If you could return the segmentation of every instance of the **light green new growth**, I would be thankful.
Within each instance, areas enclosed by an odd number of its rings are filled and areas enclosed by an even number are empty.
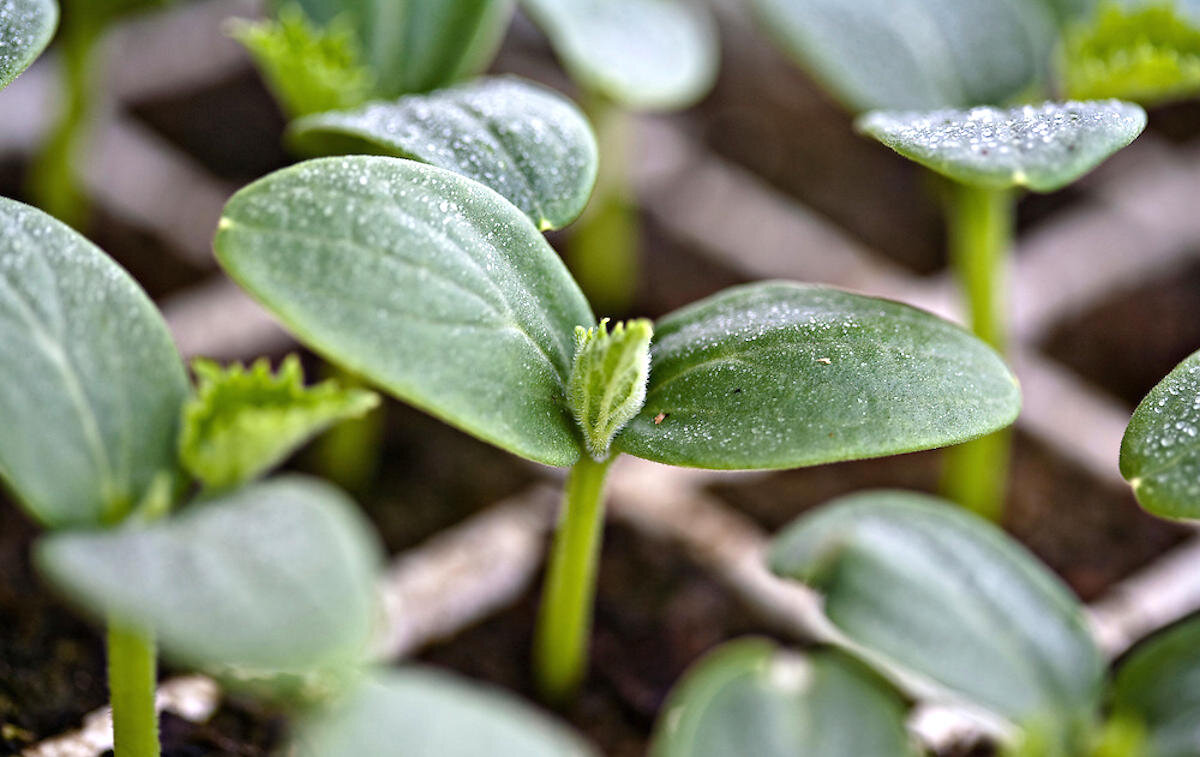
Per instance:
[[[298,6],[290,5],[281,10],[276,21],[236,21],[230,28],[230,34],[248,49],[282,108],[293,118],[336,109],[356,107],[370,99],[374,86],[374,75],[364,59],[352,27],[339,18],[323,29],[312,23]]]
[[[568,405],[580,426],[588,452],[598,461],[606,460],[613,437],[641,410],[645,400],[650,364],[649,346],[653,333],[653,325],[649,320],[641,319],[618,323],[610,334],[606,317],[595,327],[586,329],[578,325],[575,330],[576,350],[567,393]]]
[[[1200,94],[1200,27],[1170,2],[1149,4],[1133,7],[1110,1],[1100,8],[1091,22],[1074,26],[1066,37],[1060,64],[1065,92],[1070,98],[1083,99],[1119,98],[1149,105]]]
[[[344,389],[334,380],[306,388],[299,359],[293,354],[283,361],[278,374],[272,375],[269,361],[261,358],[248,368],[236,363],[227,369],[205,359],[192,363],[198,382],[197,394],[185,404],[180,444],[180,457],[187,470],[208,488],[214,490],[227,489],[255,478],[284,459],[309,439],[338,421],[362,416],[378,404],[378,394],[360,389]]]

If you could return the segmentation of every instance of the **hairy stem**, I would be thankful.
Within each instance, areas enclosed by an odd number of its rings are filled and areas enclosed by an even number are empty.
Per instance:
[[[160,753],[157,716],[155,705],[156,677],[155,645],[151,634],[126,627],[114,619],[109,626],[107,638],[109,686],[113,717],[114,739],[114,750],[116,757],[157,757]]]
[[[604,516],[603,493],[611,458],[600,463],[585,455],[572,469],[567,479],[563,506],[548,563],[533,652],[535,679],[541,694],[547,702],[563,703],[574,695],[586,672],[598,559],[602,539]]]
[[[976,335],[1003,354],[1007,345],[1007,269],[1012,242],[1015,210],[1012,192],[955,184],[949,204],[949,238],[951,261],[965,296],[970,327]],[[1006,430],[946,450],[943,487],[946,496],[974,512],[993,521],[999,521],[1003,515],[1010,450],[1010,433]]]

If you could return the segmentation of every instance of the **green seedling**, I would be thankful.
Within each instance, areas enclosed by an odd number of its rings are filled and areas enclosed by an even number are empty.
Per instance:
[[[1182,12],[1121,8],[1096,12],[1094,0],[966,0],[949,4],[934,0],[907,0],[899,6],[877,0],[755,0],[761,16],[779,44],[857,114],[859,129],[950,180],[946,190],[950,261],[963,290],[969,324],[981,338],[1003,351],[1007,340],[1006,278],[1018,190],[1050,192],[1069,184],[1137,136],[1145,125],[1145,115],[1136,106],[1106,101],[1056,102],[1013,108],[1066,93],[1070,97],[1114,96],[1159,98],[1200,92],[1200,81],[1190,82],[1189,61],[1193,47]],[[1003,516],[1009,440],[997,435],[948,452],[943,489],[951,499],[994,520]],[[1133,60],[1130,56],[1154,57],[1148,65]],[[1173,18],[1171,29],[1164,27],[1163,13]],[[945,44],[929,44],[931,33]],[[1177,65],[1161,65],[1174,55]]]
[[[605,475],[621,452],[669,464],[722,469],[785,468],[931,448],[978,436],[1011,423],[1020,399],[1014,379],[995,352],[957,327],[904,305],[824,288],[775,281],[731,289],[668,316],[655,325],[638,320],[607,330],[529,216],[489,188],[445,169],[391,157],[356,156],[309,161],[271,175],[238,192],[226,207],[215,242],[218,258],[230,275],[315,351],[394,395],[494,445],[539,463],[570,468],[564,510],[552,551],[535,654],[540,688],[553,700],[569,696],[584,674]]]
[[[0,88],[5,87],[33,63],[49,43],[57,25],[58,7],[54,0],[3,0],[0,4]]]
[[[1160,517],[1178,519],[1200,519],[1200,351],[1186,359],[1158,384],[1137,407],[1123,438],[1120,454],[1120,472],[1130,483],[1139,502],[1149,512]]]
[[[705,658],[673,693],[656,729],[655,754],[676,757],[728,754],[864,756],[918,754],[902,731],[907,708],[896,687],[918,702],[952,704],[965,708],[1002,737],[1002,753],[1022,757],[1172,757],[1196,754],[1197,685],[1199,621],[1193,620],[1142,645],[1108,679],[1077,599],[1029,553],[985,520],[927,495],[884,491],[848,496],[798,520],[777,537],[768,555],[771,568],[782,576],[804,582],[823,595],[827,642],[841,652],[817,651],[801,656],[759,641],[737,641]],[[844,655],[849,654],[878,671],[879,677],[868,673]]]

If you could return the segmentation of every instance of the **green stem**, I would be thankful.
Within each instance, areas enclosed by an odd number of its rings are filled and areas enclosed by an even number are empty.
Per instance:
[[[116,621],[110,621],[107,639],[109,685],[113,717],[114,739],[114,750],[116,757],[157,757],[160,753],[157,715],[155,705],[156,679],[155,645],[151,634],[131,629]]]
[[[329,479],[347,491],[361,495],[366,493],[374,481],[379,468],[386,429],[384,407],[378,407],[361,417],[343,421],[330,428],[315,444],[313,450],[314,465],[323,478]],[[330,363],[324,363],[321,369],[326,378],[336,378],[343,387],[350,388],[367,386],[359,377]]]
[[[955,184],[948,207],[951,263],[962,287],[967,307],[969,325],[976,335],[1003,354],[1007,346],[1007,269],[1013,235],[1015,208],[1012,192]],[[1010,450],[1010,433],[1006,430],[946,450],[943,489],[948,497],[981,516],[998,522],[1003,515]]]
[[[603,497],[605,481],[612,459],[598,462],[585,455],[571,470],[566,482],[564,501],[548,564],[534,645],[534,674],[539,691],[546,701],[559,704],[569,700],[581,684],[586,672],[599,551],[602,539],[604,516]]]

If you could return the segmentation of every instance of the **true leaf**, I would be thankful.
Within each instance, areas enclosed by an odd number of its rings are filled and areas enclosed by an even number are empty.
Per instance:
[[[764,27],[784,49],[853,110],[890,109],[929,109],[1005,102],[1045,83],[1055,36],[1055,15],[1042,0],[754,0]]]
[[[699,6],[684,0],[523,0],[524,7],[547,34],[556,52],[574,78],[593,91],[632,109],[671,109],[688,106],[705,95],[714,82],[719,54],[713,21]]]
[[[1120,456],[1120,472],[1130,483],[1140,504],[1154,515],[1171,518],[1200,518],[1200,351],[1182,362],[1145,397],[1135,411],[1122,441]]]
[[[301,151],[312,155],[357,152],[369,152],[410,158],[451,170],[489,186],[525,212],[541,230],[559,228],[573,221],[583,211],[595,182],[598,162],[596,140],[586,119],[571,102],[559,94],[515,77],[482,79],[425,95],[411,95],[392,102],[375,102],[353,111],[321,113],[295,122],[290,129],[291,140]]]
[[[360,417],[378,404],[378,396],[366,390],[341,388],[335,380],[306,388],[299,358],[293,355],[285,359],[277,375],[272,375],[269,361],[259,359],[248,370],[238,363],[226,369],[211,361],[199,360],[192,364],[198,381],[196,395],[185,405],[180,446],[180,457],[188,471],[212,490],[227,489],[254,479],[283,460],[308,440],[338,421]]]
[[[353,25],[367,61],[377,78],[376,97],[393,98],[406,94],[428,91],[457,82],[486,68],[493,56],[507,26],[514,6],[514,0],[299,0],[299,4],[318,25],[324,26],[341,17]]]
[[[650,359],[649,350],[653,329],[651,322],[643,319],[620,323],[609,333],[607,325],[608,319],[603,319],[598,327],[589,329],[576,327],[576,348],[574,362],[568,385],[567,402],[580,426],[588,452],[598,461],[607,458],[612,439],[640,410],[645,398]]]
[[[1113,686],[1112,708],[1118,719],[1127,719],[1141,726],[1149,742],[1145,757],[1194,757],[1200,749],[1200,626],[1200,620],[1192,619],[1161,633],[1137,647],[1119,668]]]
[[[897,303],[823,287],[781,282],[766,282],[729,289],[665,317],[655,327],[650,379],[644,408],[613,443],[616,450],[668,464],[720,469],[785,468],[892,454],[954,444],[1009,425],[1018,413],[1020,399],[1016,381],[996,352],[962,329],[925,312]]]
[[[1090,22],[1073,27],[1066,38],[1060,65],[1066,93],[1073,98],[1119,98],[1150,104],[1193,96],[1200,92],[1200,26],[1195,19],[1170,2],[1129,6],[1109,0]]]
[[[893,688],[861,664],[842,654],[828,651],[804,655],[787,652],[764,640],[744,639],[724,644],[694,665],[670,695],[657,723],[650,753],[651,757],[725,757],[729,755],[754,755],[758,757],[902,757],[916,754],[905,732],[905,704]]]
[[[49,43],[57,24],[58,8],[54,0],[0,0],[0,88],[5,87],[37,58]]]
[[[883,664],[914,675],[1017,723],[1053,728],[1060,743],[1071,743],[1095,716],[1104,666],[1086,625],[1080,604],[1036,559],[991,524],[947,502],[926,495],[883,491],[848,496],[796,521],[776,538],[770,550],[769,563],[775,573],[809,583],[825,596],[825,614],[847,639]]]
[[[0,445],[0,474],[32,515],[48,527],[91,527],[115,522],[126,516],[159,481],[175,477],[179,412],[187,392],[187,376],[161,315],[138,285],[104,253],[67,226],[36,209],[0,197]]]
[[[180,515],[148,526],[88,533],[60,533],[42,539],[35,553],[40,571],[66,596],[99,619],[115,618],[130,626],[154,630],[166,655],[186,666],[249,677],[341,671],[363,659],[375,614],[374,583],[380,561],[378,545],[355,505],[339,491],[319,481],[295,476],[252,485],[225,497],[192,506]]]
[[[376,674],[342,700],[331,704],[327,710],[311,714],[302,721],[292,747],[302,757],[474,757],[485,754],[494,757],[591,757],[596,752],[566,727],[507,694],[430,669],[409,667]]]
[[[573,327],[596,322],[585,299],[549,244],[523,213],[488,188],[444,169],[395,158],[360,156],[314,160],[273,174],[238,192],[228,203],[214,244],[219,258],[230,274],[310,347],[393,394],[481,438],[527,458],[553,465],[572,465],[580,455],[578,433],[565,405],[565,385],[573,357]]]
[[[1116,101],[1048,103],[1003,110],[988,107],[924,112],[873,112],[860,119],[858,128],[902,155],[963,184],[992,188],[1025,187],[1040,192],[1050,192],[1072,183],[1137,138],[1146,125],[1146,113],[1137,105]]]

